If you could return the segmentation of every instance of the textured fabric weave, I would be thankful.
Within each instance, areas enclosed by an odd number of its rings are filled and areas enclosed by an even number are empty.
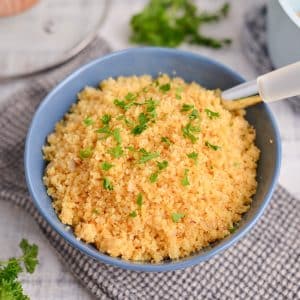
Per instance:
[[[266,37],[267,33],[266,19],[267,15],[267,10],[265,6],[259,6],[255,7],[246,14],[245,19],[245,24],[242,36],[243,49],[245,54],[259,75],[269,72],[273,69],[273,65],[269,56]],[[294,97],[289,100],[289,102],[297,113],[300,113],[300,97]]]
[[[36,107],[52,85],[72,69],[78,65],[108,51],[103,41],[98,40],[69,64],[53,72],[49,75],[44,75],[42,80],[31,82],[26,89],[15,94],[0,110],[0,199],[8,201],[21,207],[29,213],[34,218],[44,234],[68,268],[93,295],[101,299],[229,299],[300,299],[300,241],[299,237],[300,225],[300,202],[295,199],[282,188],[278,187],[266,212],[252,231],[236,245],[209,261],[188,269],[164,273],[148,273],[127,271],[97,262],[72,247],[53,231],[40,215],[30,199],[25,184],[23,165],[23,153],[25,136],[31,119]]]

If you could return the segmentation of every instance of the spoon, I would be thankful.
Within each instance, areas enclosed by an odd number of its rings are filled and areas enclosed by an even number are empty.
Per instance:
[[[271,102],[295,96],[300,95],[300,61],[295,63],[273,71],[260,76],[256,79],[233,87],[222,92],[222,103],[227,110],[235,110],[244,108],[262,102],[270,103]]]

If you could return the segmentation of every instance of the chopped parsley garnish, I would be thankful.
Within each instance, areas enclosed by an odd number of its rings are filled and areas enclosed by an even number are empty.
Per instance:
[[[143,203],[143,197],[141,193],[139,193],[137,197],[137,198],[136,202],[139,207],[141,207]]]
[[[92,154],[92,148],[91,147],[84,149],[80,150],[79,155],[81,159],[85,159],[90,157]]]
[[[160,171],[166,168],[167,168],[168,164],[168,161],[165,160],[161,162],[157,162],[157,166]]]
[[[92,213],[99,215],[100,213],[98,209],[94,208],[92,211]]]
[[[200,117],[199,113],[197,109],[193,109],[190,115],[189,114],[189,119],[192,120],[198,119]]]
[[[185,42],[201,45],[213,48],[220,48],[229,43],[228,39],[219,39],[206,36],[200,31],[202,24],[210,23],[219,21],[228,15],[229,8],[229,4],[225,3],[221,8],[211,13],[199,11],[193,0],[150,0],[141,12],[132,17],[130,23],[132,31],[131,41],[137,43],[146,45],[172,47],[176,47]]]
[[[233,226],[228,229],[231,234],[233,234],[238,228],[238,224],[234,224]]]
[[[171,217],[173,222],[176,223],[178,223],[185,215],[186,214],[180,213],[172,213]]]
[[[155,183],[157,181],[159,173],[158,175],[158,172],[154,172],[156,173],[152,173],[149,178],[151,183]]]
[[[165,83],[167,84],[164,84],[159,87],[160,91],[166,92],[170,90],[171,86],[170,83]]]
[[[215,151],[219,150],[221,147],[216,145],[214,145],[210,143],[207,141],[206,140],[205,145]]]
[[[195,126],[194,127],[190,121],[186,126],[182,128],[183,136],[186,138],[190,139],[192,143],[194,143],[199,139],[193,134],[195,133],[199,133],[201,131],[200,127]]]
[[[101,133],[109,135],[111,134],[111,131],[108,125],[107,125],[103,126],[103,127],[96,130],[97,133]]]
[[[102,170],[107,171],[113,167],[113,164],[107,162],[103,162],[101,165]]]
[[[83,122],[86,126],[90,126],[94,124],[94,120],[90,117],[86,117]]]
[[[110,181],[107,177],[104,177],[103,180],[103,187],[104,189],[112,191],[113,190],[113,186]]]
[[[111,120],[111,115],[106,114],[102,116],[101,120],[104,126],[105,125],[109,124],[109,123]]]
[[[122,109],[126,110],[125,111],[129,109],[130,107],[134,105],[134,103],[133,102],[129,102],[129,103],[122,100],[116,99],[114,100],[114,104]]]
[[[122,156],[123,154],[123,150],[121,146],[119,145],[115,146],[117,147],[111,148],[107,151],[115,158],[118,158]]]
[[[152,118],[155,118],[156,116],[156,107],[158,106],[158,102],[153,100],[151,97],[150,99],[149,99],[145,101],[146,107],[147,112],[151,115]]]
[[[161,172],[163,170],[168,167],[168,161],[164,160],[165,161],[159,162],[157,160],[157,165],[158,171],[155,172],[151,174],[149,178],[151,183],[153,183],[157,181],[158,177],[158,176]]]
[[[161,140],[161,142],[163,142],[169,146],[172,144],[172,143],[168,137],[162,137]]]
[[[126,125],[130,127],[133,127],[134,126],[134,122],[126,118],[124,120]]]
[[[118,128],[117,128],[113,130],[112,134],[117,143],[120,144],[122,143],[122,141],[120,133],[120,129]]]
[[[132,152],[136,150],[135,149],[133,146],[128,146],[125,148]]]
[[[182,91],[183,93],[183,88],[181,87],[177,87],[176,90],[176,95],[175,93],[176,99],[180,100],[182,98],[181,95]]]
[[[195,161],[196,163],[198,159],[198,153],[194,152],[190,152],[192,153],[187,154],[187,157]]]
[[[149,118],[145,113],[141,113],[138,118],[139,124],[132,129],[131,132],[132,133],[135,135],[139,135],[140,134],[145,130],[146,130],[147,126],[147,122],[148,123],[150,119]]]
[[[137,96],[130,92],[125,96],[125,100],[130,101],[131,101],[135,100]]]
[[[192,110],[194,107],[194,105],[190,104],[183,104],[181,110],[181,112],[186,112]]]
[[[122,115],[122,114],[118,116],[117,115],[116,120],[123,120],[125,117],[125,115]]]
[[[135,218],[137,215],[136,211],[131,211],[133,212],[129,213],[129,215],[131,218]]]
[[[220,114],[217,112],[212,111],[206,108],[205,111],[209,119],[212,119],[220,117]]]
[[[160,154],[157,152],[152,152],[154,153],[148,152],[143,148],[138,151],[141,153],[141,156],[139,160],[140,165],[141,163],[145,163],[155,158],[159,157]]]
[[[188,175],[189,169],[185,169],[184,172],[184,176],[181,182],[183,186],[187,186],[190,185],[189,178],[188,180]]]
[[[115,99],[114,102],[115,105],[118,106],[123,109],[127,110],[129,108],[126,108],[126,104],[125,101],[119,100],[120,99]]]

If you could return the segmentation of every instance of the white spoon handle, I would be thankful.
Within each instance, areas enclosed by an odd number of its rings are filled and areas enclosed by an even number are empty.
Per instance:
[[[265,102],[270,102],[294,96],[300,95],[300,62],[295,63],[260,76],[256,79],[239,85],[229,89],[222,92],[222,98],[225,100],[233,100],[251,96],[258,93]]]
[[[290,97],[300,95],[300,62],[298,62],[287,66],[258,77],[257,79],[258,91],[260,95],[265,102],[271,102]]]

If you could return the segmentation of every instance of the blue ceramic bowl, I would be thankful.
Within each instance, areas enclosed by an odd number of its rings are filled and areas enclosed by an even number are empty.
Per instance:
[[[257,133],[256,144],[262,151],[258,165],[258,188],[249,211],[245,214],[239,228],[235,233],[220,241],[215,243],[210,247],[183,259],[154,264],[133,262],[111,257],[96,250],[93,246],[77,240],[72,231],[67,231],[56,215],[42,180],[45,166],[41,150],[46,140],[47,135],[53,131],[55,123],[61,119],[77,98],[77,93],[87,85],[97,86],[99,82],[109,77],[150,74],[156,77],[160,71],[171,75],[175,73],[189,82],[194,81],[209,89],[226,89],[245,81],[238,74],[217,62],[201,56],[187,52],[170,49],[148,47],[150,48],[135,48],[113,53],[93,61],[74,72],[53,89],[40,105],[35,114],[27,136],[25,151],[25,169],[27,184],[34,203],[41,214],[56,231],[73,246],[88,255],[99,261],[127,269],[145,271],[169,271],[188,267],[207,260],[234,244],[240,239],[251,229],[261,216],[270,200],[275,187],[279,171],[281,158],[281,142],[276,123],[271,112],[265,104],[260,104],[247,109],[247,119],[255,128]]]

